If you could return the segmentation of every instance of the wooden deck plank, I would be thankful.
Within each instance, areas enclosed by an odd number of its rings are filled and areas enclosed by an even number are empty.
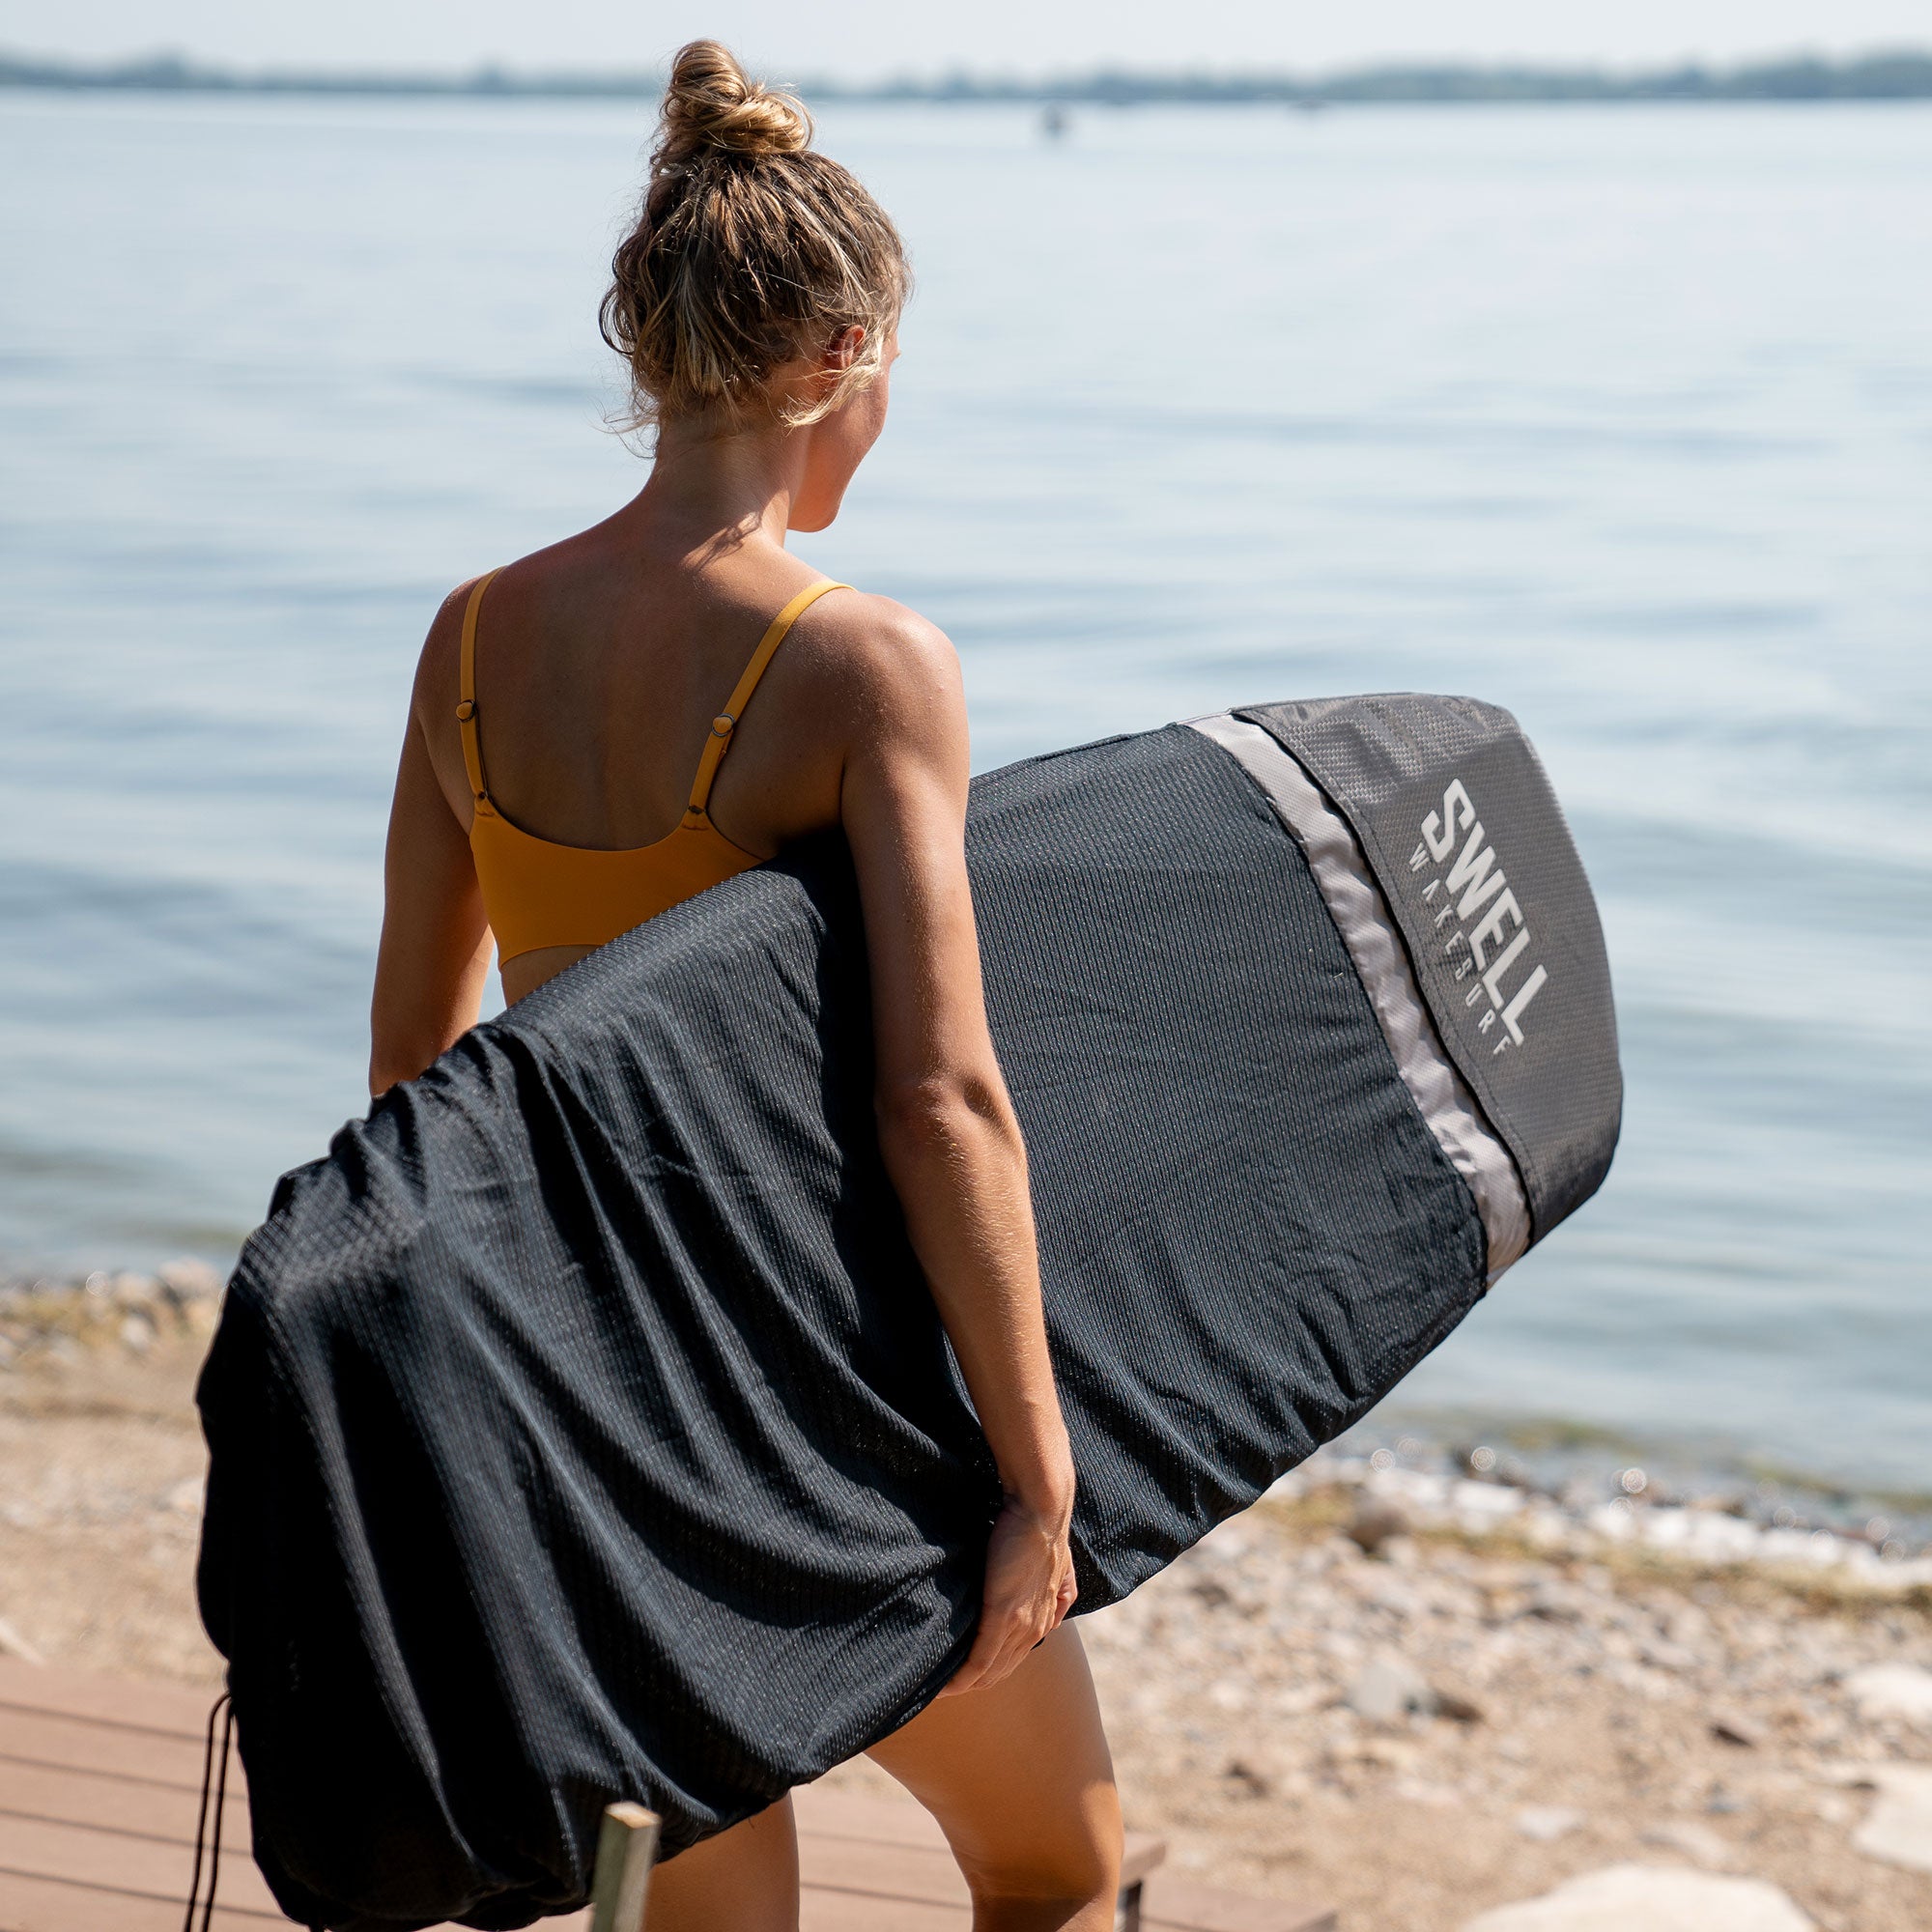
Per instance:
[[[878,1894],[873,1891],[816,1888],[801,1891],[800,1932],[970,1932],[971,1909],[962,1905],[943,1905]]]
[[[185,1897],[192,1869],[192,1846],[117,1832],[110,1823],[81,1825],[0,1815],[0,1867],[26,1876],[80,1886]],[[239,1911],[280,1917],[280,1912],[251,1858],[230,1859],[225,1850],[221,1862],[219,1895],[224,1904]]]
[[[971,1915],[966,1909],[909,1904],[901,1901],[860,1894],[835,1894],[823,1891],[801,1894],[799,1932],[970,1932]]]
[[[1298,1901],[1260,1899],[1206,1886],[1179,1875],[1162,1872],[1150,1879],[1145,1888],[1143,1909],[1144,1932],[1336,1932],[1336,1916],[1332,1910]]]
[[[0,1866],[0,1932],[180,1932],[185,1902],[184,1895],[71,1882],[14,1872]],[[232,1908],[218,1903],[213,1921],[213,1932],[264,1932],[265,1926],[286,1928],[290,1922],[278,1913],[267,1914]]]
[[[842,1792],[815,1782],[793,1790],[792,1801],[800,1833],[859,1841],[947,1850],[944,1834],[936,1820],[923,1807],[908,1800]]]
[[[46,1766],[23,1765],[0,1757],[0,1814],[45,1817],[73,1824],[108,1821],[117,1829],[137,1836],[145,1835],[191,1849],[198,1805],[177,1787]],[[250,1857],[250,1831],[246,1804],[239,1804],[233,1773],[222,1824],[223,1853]]]
[[[85,1719],[118,1728],[159,1731],[200,1745],[204,1737],[209,1710],[217,1692],[142,1680],[108,1678],[54,1665],[36,1665],[0,1656],[0,1706],[56,1711],[71,1719]]]
[[[823,1838],[800,1833],[799,1846],[801,1885],[805,1889],[848,1890],[864,1889],[920,1903],[962,1907],[971,1902],[965,1882],[949,1852],[919,1846]]]
[[[140,1781],[192,1796],[199,1794],[204,1765],[203,1744],[161,1734],[109,1727],[46,1712],[16,1707],[0,1709],[0,1758],[24,1767],[46,1765]],[[239,1779],[239,1771],[231,1770],[231,1793]]]

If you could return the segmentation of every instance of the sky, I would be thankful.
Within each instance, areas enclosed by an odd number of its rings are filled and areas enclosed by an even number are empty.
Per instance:
[[[1718,63],[1800,49],[1840,53],[1932,42],[1932,0],[1619,0],[1615,6],[1572,0],[976,0],[968,7],[909,0],[841,0],[835,8],[767,0],[331,0],[325,6],[253,0],[0,0],[0,48],[94,57],[169,49],[233,65],[466,69],[490,60],[522,70],[654,68],[686,38],[714,34],[772,77],[817,74],[855,79],[961,68],[1030,75],[1104,65],[1318,71],[1404,56],[1652,66],[1690,56]]]

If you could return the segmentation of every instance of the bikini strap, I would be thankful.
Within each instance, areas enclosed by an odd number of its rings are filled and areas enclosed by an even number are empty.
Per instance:
[[[459,703],[456,710],[468,781],[477,812],[495,815],[488,796],[481,759],[474,683],[474,652],[479,607],[484,593],[499,570],[492,570],[475,581],[466,604],[461,639]]]
[[[719,765],[729,746],[734,729],[769,664],[794,622],[809,607],[830,591],[853,586],[827,579],[807,587],[786,604],[771,623],[746,668],[724,711],[715,718],[700,759],[683,824],[693,828],[705,820],[710,794]]]

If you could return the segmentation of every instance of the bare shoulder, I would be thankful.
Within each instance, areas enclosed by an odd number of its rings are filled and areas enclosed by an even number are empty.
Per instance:
[[[413,686],[413,703],[419,711],[426,705],[434,710],[450,709],[454,705],[460,671],[461,638],[465,611],[481,573],[453,588],[442,601],[432,621],[420,652]]]
[[[814,657],[822,678],[838,690],[840,711],[877,721],[895,719],[907,722],[935,712],[951,716],[964,701],[957,652],[944,631],[920,613],[887,597],[855,591],[826,597],[811,613],[823,617],[814,628]]]

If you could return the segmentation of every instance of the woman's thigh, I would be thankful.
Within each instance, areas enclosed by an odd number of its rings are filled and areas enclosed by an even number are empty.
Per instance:
[[[937,1817],[982,1910],[976,1924],[1113,1926],[1122,1833],[1111,1759],[1085,1655],[1075,1629],[1064,1624],[1000,1685],[937,1701],[868,1753]]]
[[[795,1932],[798,1925],[798,1859],[792,1804],[787,1797],[755,1816],[698,1844],[659,1868],[652,1876],[646,1917],[649,1932]]]

